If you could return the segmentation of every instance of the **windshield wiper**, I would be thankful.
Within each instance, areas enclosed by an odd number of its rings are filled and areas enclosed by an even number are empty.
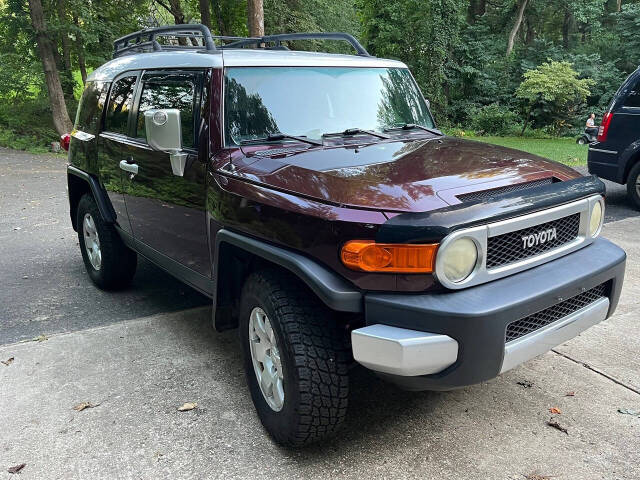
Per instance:
[[[415,124],[407,123],[396,127],[385,128],[384,131],[387,132],[395,131],[406,130],[420,129],[436,135],[442,136],[444,134],[437,129],[434,129]]]
[[[318,146],[322,146],[324,144],[320,141],[312,140],[306,137],[290,135],[279,132],[277,133],[269,134],[268,136],[260,138],[241,140],[240,145],[258,144],[266,142],[277,141],[287,139],[291,139],[300,142]]]
[[[389,136],[379,132],[357,128],[350,128],[340,132],[326,133],[322,135],[323,138],[337,136],[353,136],[359,134],[366,134],[380,138],[385,139],[391,138]]]

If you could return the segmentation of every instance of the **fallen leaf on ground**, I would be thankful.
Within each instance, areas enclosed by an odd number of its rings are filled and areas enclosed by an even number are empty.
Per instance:
[[[559,408],[555,407],[551,407],[550,409],[549,407],[549,412],[553,414],[561,414],[561,410]]]
[[[26,465],[25,463],[21,463],[23,464],[16,465],[12,467],[8,468],[8,470],[7,470],[9,473],[14,474],[19,473]]]
[[[45,335],[43,334],[39,336],[34,338],[33,341],[42,342],[48,340],[48,337]]]
[[[99,403],[97,404],[93,404],[90,402],[83,402],[79,404],[74,406],[73,409],[79,412],[89,408],[94,408],[100,405]]]
[[[568,392],[564,395],[567,396],[575,396],[575,392],[573,391],[569,391],[571,392]]]
[[[189,411],[194,409],[197,408],[197,403],[195,402],[187,402],[178,408],[178,411]]]
[[[636,415],[640,416],[640,410],[636,410],[624,408],[618,408],[618,410],[617,411],[622,414],[632,415]]]
[[[14,357],[10,357],[6,361],[2,361],[0,362],[6,366],[12,365],[10,364],[14,362]]]
[[[554,477],[543,475],[542,475],[535,473],[531,473],[533,474],[525,475],[525,479],[528,480],[549,480],[553,478]]]
[[[568,435],[568,431],[567,428],[566,428],[561,425],[556,421],[552,419],[548,420],[546,424]]]
[[[533,383],[529,381],[525,380],[523,381],[518,381],[517,384],[522,386],[525,388],[531,388],[533,385]]]

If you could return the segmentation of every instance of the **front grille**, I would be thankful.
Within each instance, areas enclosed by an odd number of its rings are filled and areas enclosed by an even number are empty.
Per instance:
[[[567,316],[589,305],[602,298],[606,297],[606,282],[600,285],[534,314],[519,320],[513,322],[508,325],[506,330],[505,341],[509,342],[517,339],[546,326]]]
[[[548,178],[522,183],[486,190],[467,193],[457,195],[457,198],[463,202],[469,202],[478,200],[482,200],[513,192],[532,188],[550,184],[554,182],[553,176]]]
[[[487,269],[502,266],[538,255],[566,244],[576,239],[579,233],[580,212],[572,215],[549,222],[489,238],[487,242]],[[523,238],[556,228],[556,238],[550,241],[540,242],[536,245],[525,248]]]

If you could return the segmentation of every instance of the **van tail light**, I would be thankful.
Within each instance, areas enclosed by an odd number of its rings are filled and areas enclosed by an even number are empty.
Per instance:
[[[60,136],[61,141],[60,143],[62,148],[66,151],[68,151],[69,150],[70,142],[71,135],[68,133],[66,133]]]
[[[598,133],[597,139],[600,143],[606,141],[611,121],[613,117],[613,112],[608,112],[604,114]]]
[[[379,243],[369,240],[352,240],[344,244],[341,250],[341,260],[345,266],[353,270],[372,272],[395,273],[432,273],[434,269],[435,259],[438,244],[391,244]]]

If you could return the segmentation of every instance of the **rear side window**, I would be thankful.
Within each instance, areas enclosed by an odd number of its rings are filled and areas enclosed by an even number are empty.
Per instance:
[[[104,82],[88,82],[83,93],[79,103],[75,121],[75,129],[81,131],[95,135],[98,131],[100,122],[104,108],[108,87],[108,83]]]
[[[120,79],[113,84],[106,117],[105,130],[126,135],[128,134],[128,116],[133,104],[133,94],[136,81],[136,76],[129,76]]]
[[[183,144],[184,148],[194,148],[196,144],[195,140],[199,77],[199,73],[182,72],[165,73],[146,73],[143,77],[143,85],[139,105],[136,127],[136,138],[146,139],[145,122],[144,113],[149,110],[158,109],[179,109],[181,114],[181,123]]]
[[[624,107],[640,108],[640,80],[636,80],[630,87],[627,91],[628,92],[624,102]]]

